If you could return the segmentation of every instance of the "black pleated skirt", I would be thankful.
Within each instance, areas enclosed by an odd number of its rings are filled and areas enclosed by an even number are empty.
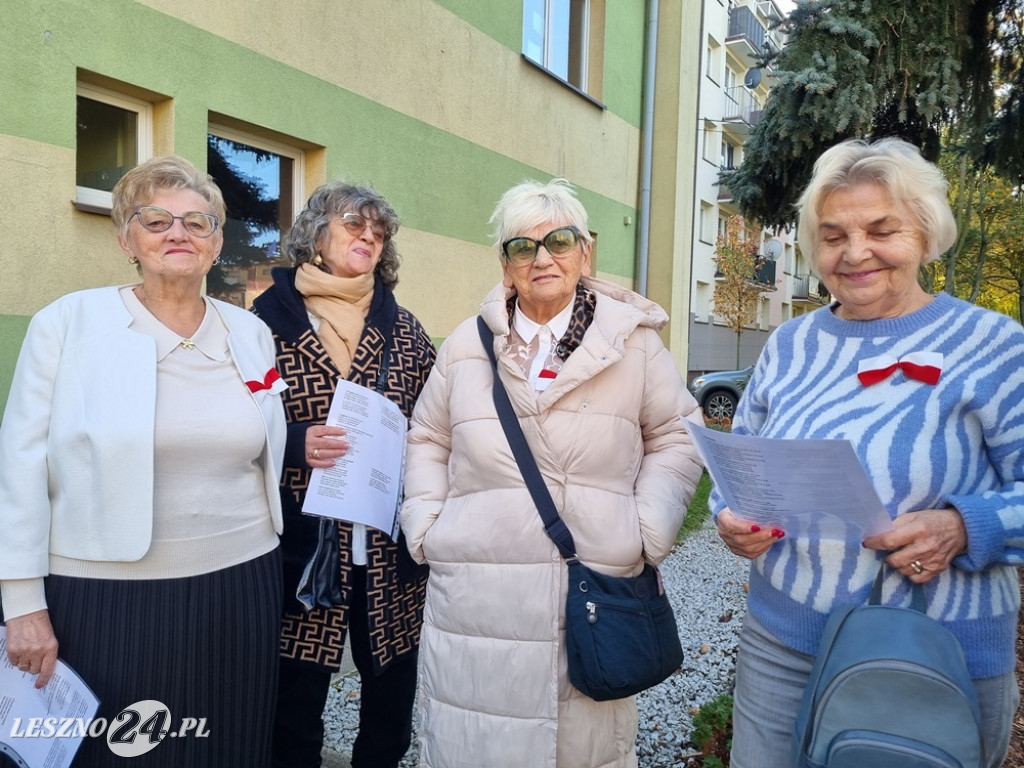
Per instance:
[[[106,580],[51,576],[46,579],[47,600],[61,659],[70,664],[101,699],[97,717],[106,718],[108,725],[102,736],[85,737],[73,764],[77,768],[124,766],[132,768],[246,768],[268,766],[276,693],[281,610],[281,565],[279,548],[265,555],[226,569],[194,577],[154,580]],[[121,739],[131,723],[121,712],[137,702],[154,700],[165,705],[167,735],[143,755],[119,758],[108,746],[110,732],[122,726]],[[140,722],[134,730],[137,739],[149,739]]]

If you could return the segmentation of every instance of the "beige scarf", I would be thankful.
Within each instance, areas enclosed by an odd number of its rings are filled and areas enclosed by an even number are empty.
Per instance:
[[[305,262],[296,270],[295,287],[303,297],[307,309],[322,320],[317,333],[318,337],[342,376],[348,377],[355,351],[362,334],[373,295],[375,277],[373,273],[351,278],[340,277],[329,274]]]

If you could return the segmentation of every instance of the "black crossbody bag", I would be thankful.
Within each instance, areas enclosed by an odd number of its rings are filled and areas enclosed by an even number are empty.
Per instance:
[[[655,568],[648,563],[636,577],[613,577],[590,569],[579,561],[572,535],[559,514],[530,449],[498,373],[492,334],[481,316],[477,320],[480,337],[494,370],[493,397],[498,416],[518,465],[547,532],[567,564],[569,585],[566,606],[566,648],[570,681],[581,692],[598,701],[628,697],[662,682],[679,668],[683,655],[673,611]]]

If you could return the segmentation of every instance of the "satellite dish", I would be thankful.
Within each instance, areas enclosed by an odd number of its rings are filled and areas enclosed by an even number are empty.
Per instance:
[[[744,85],[749,89],[756,88],[761,83],[762,75],[760,69],[752,68],[746,72],[744,79]]]
[[[764,255],[767,260],[774,263],[782,254],[783,250],[783,245],[778,239],[772,239],[765,242],[764,249]]]

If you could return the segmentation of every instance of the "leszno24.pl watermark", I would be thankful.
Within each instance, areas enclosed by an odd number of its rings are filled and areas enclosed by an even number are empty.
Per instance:
[[[98,738],[104,737],[111,751],[121,757],[135,757],[149,752],[168,738],[207,738],[211,735],[205,718],[183,717],[175,721],[165,704],[155,700],[145,700],[131,704],[108,721],[104,718],[30,718],[23,722],[20,718],[13,719],[10,739],[64,738],[81,739],[85,737]]]

